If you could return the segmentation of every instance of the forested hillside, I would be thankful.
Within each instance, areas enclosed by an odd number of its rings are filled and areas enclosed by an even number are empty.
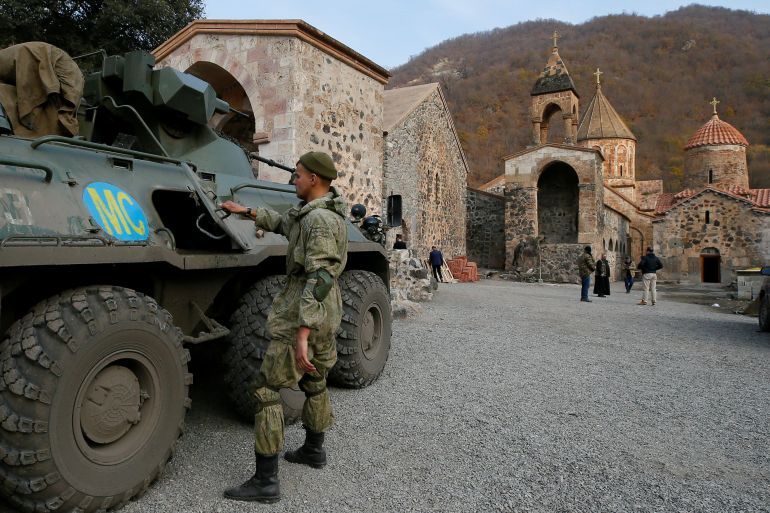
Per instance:
[[[596,90],[593,73],[598,66],[603,71],[601,89],[637,137],[637,179],[664,178],[667,190],[678,190],[683,169],[683,144],[711,116],[711,97],[719,98],[719,117],[738,128],[748,139],[752,187],[770,187],[770,15],[693,5],[654,18],[632,15],[616,15],[597,18],[576,26],[552,20],[539,20],[446,40],[395,69],[388,88],[439,81],[443,86],[470,165],[469,185],[479,185],[503,173],[501,157],[524,148],[530,143],[531,126],[528,111],[531,90],[550,53],[553,30],[560,32],[559,51],[576,85],[583,110]]]

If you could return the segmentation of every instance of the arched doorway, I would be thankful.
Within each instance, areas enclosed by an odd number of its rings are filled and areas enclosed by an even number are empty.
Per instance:
[[[209,125],[235,141],[248,152],[257,151],[257,146],[254,142],[255,126],[254,112],[250,101],[243,87],[232,74],[217,64],[206,61],[198,61],[191,66],[185,71],[209,83],[215,90],[218,97],[228,102],[230,106],[239,112],[231,112],[227,114],[215,114],[210,121]]]
[[[571,166],[562,162],[554,162],[544,169],[538,180],[537,204],[538,212],[538,229],[540,237],[545,237],[545,243],[577,243],[578,235],[578,215],[579,211],[578,178],[577,174]]]
[[[702,282],[707,283],[720,283],[721,281],[720,265],[721,261],[721,256],[719,250],[716,248],[710,247],[702,250],[700,255],[701,263],[701,274]]]

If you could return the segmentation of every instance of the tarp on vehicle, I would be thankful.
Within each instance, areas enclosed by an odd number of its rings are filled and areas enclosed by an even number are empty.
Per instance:
[[[81,71],[71,57],[64,51],[50,44],[41,42],[31,42],[11,46],[0,51],[0,100],[8,114],[16,135],[31,138],[47,135],[59,135],[72,136],[78,134],[78,124],[76,116],[76,110],[82,96],[84,80]]]

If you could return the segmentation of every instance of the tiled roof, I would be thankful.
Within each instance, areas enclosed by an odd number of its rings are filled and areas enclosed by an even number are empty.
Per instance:
[[[727,185],[714,184],[698,190],[686,189],[675,194],[667,193],[660,194],[656,203],[655,212],[658,214],[662,214],[673,207],[680,202],[709,190],[751,203],[753,207],[765,209],[770,208],[770,189],[745,189],[738,185],[733,184]]]
[[[721,120],[716,113],[711,119],[698,130],[688,141],[684,148],[686,150],[700,146],[711,145],[737,145],[748,146],[749,144],[743,135],[734,127],[728,123]]]
[[[691,189],[684,189],[678,193],[674,194],[673,199],[674,197],[674,201],[678,201],[692,196],[699,192]]]
[[[770,208],[770,189],[754,189],[750,191],[754,194],[753,195],[752,199],[757,206],[763,208]]]
[[[551,55],[544,69],[533,87],[531,94],[533,96],[537,95],[570,90],[577,94],[574,83],[564,63],[558,53],[557,47],[553,47]]]
[[[658,196],[655,208],[655,213],[663,213],[672,207],[675,203],[674,194],[670,193],[662,193]]]
[[[583,116],[577,132],[577,140],[581,141],[589,139],[618,138],[635,140],[637,139],[603,94],[600,86],[597,86],[596,93],[590,102]]]

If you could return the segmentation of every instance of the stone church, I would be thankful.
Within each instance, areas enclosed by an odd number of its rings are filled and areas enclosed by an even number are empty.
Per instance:
[[[664,193],[659,196],[656,206],[657,217],[653,223],[655,246],[664,263],[661,278],[687,282],[730,283],[736,280],[736,270],[765,265],[770,259],[770,189],[750,189],[749,184],[749,172],[746,156],[747,140],[735,127],[720,119],[717,113],[718,101],[714,97],[712,117],[692,135],[685,146],[684,190],[674,194]]]
[[[605,96],[601,87],[601,72],[597,69],[595,91],[581,117],[579,93],[559,53],[555,34],[551,54],[531,92],[530,113],[532,128],[532,145],[520,151],[504,157],[504,173],[478,189],[504,196],[504,264],[506,269],[534,266],[544,281],[573,282],[577,277],[576,260],[586,245],[592,246],[596,257],[606,253],[615,277],[620,276],[620,266],[624,256],[629,254],[635,261],[652,241],[652,222],[654,218],[654,199],[663,190],[661,181],[637,181],[635,174],[636,138]],[[478,194],[470,193],[471,201],[476,201]]]
[[[447,259],[466,254],[464,201],[468,166],[444,98],[437,84],[385,91],[390,75],[387,70],[325,33],[300,20],[195,20],[153,51],[158,67],[171,66],[207,81],[237,111],[211,119],[214,127],[240,143],[243,148],[292,167],[301,153],[309,151],[327,151],[335,161],[340,176],[334,184],[350,204],[363,203],[369,214],[383,214],[388,194],[402,195],[404,223],[389,234],[403,233],[409,246],[421,252],[433,244],[441,246]],[[286,183],[289,174],[260,163],[256,171],[260,179]]]
[[[621,260],[628,254],[636,263],[647,246],[652,246],[664,263],[660,278],[684,282],[711,282],[728,284],[735,281],[737,269],[765,265],[770,257],[770,189],[750,189],[746,153],[748,142],[736,128],[718,118],[715,98],[712,118],[692,135],[685,147],[684,191],[664,194],[662,180],[636,181],[635,157],[636,138],[603,93],[598,68],[594,95],[580,117],[579,94],[559,52],[555,33],[551,56],[531,91],[532,146],[504,158],[504,174],[481,186],[480,191],[469,189],[468,225],[469,255],[477,258],[482,266],[496,260],[487,248],[499,248],[504,269],[535,268],[545,281],[569,282],[576,280],[575,260],[584,245],[592,245],[594,256],[608,255],[614,280],[621,277]],[[504,233],[491,234],[488,225],[504,225]],[[497,221],[481,213],[484,208],[500,214]],[[558,142],[550,135],[557,129],[561,134]]]

